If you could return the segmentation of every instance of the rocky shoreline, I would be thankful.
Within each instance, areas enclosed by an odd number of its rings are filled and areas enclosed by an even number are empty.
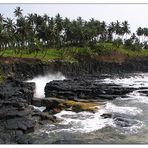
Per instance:
[[[16,80],[11,77],[7,79],[4,83],[0,85],[0,122],[0,142],[1,144],[8,143],[6,144],[13,143],[24,143],[22,139],[26,140],[26,138],[24,139],[28,133],[33,132],[40,126],[44,123],[41,123],[45,120],[50,123],[51,122],[55,122],[55,117],[51,115],[46,114],[48,113],[41,112],[33,108],[32,103],[33,96],[34,90],[34,84],[22,82]],[[19,141],[21,140],[22,142]]]
[[[61,72],[65,77],[70,78],[78,77],[82,78],[91,76],[95,77],[100,77],[100,74],[120,74],[125,73],[144,72],[148,72],[148,57],[143,57],[127,58],[124,62],[120,63],[114,62],[108,62],[100,60],[91,59],[83,58],[77,63],[72,63],[60,60],[50,60],[47,62],[42,62],[41,60],[37,59],[14,58],[6,57],[0,57],[0,71],[3,75],[7,76],[11,76],[18,79],[23,80],[31,79],[36,76],[40,75],[44,75],[48,73],[53,73]]]
[[[124,72],[148,72],[148,61],[146,57],[145,58],[136,60],[136,64],[134,60],[130,60],[124,63],[106,63],[99,61],[93,61],[86,63],[78,64],[74,64],[68,63],[61,61],[49,61],[49,63],[43,63],[38,60],[32,60],[27,61],[25,58],[23,61],[10,61],[12,60],[7,61],[7,59],[0,60],[0,72],[5,76],[5,80],[0,83],[0,144],[25,143],[36,143],[31,136],[30,138],[30,133],[34,133],[35,131],[39,129],[46,124],[54,123],[58,122],[55,117],[54,114],[59,112],[64,109],[67,110],[71,110],[77,112],[86,111],[95,112],[96,108],[94,107],[97,106],[102,105],[104,101],[108,100],[112,100],[118,97],[124,97],[124,95],[133,91],[137,88],[131,88],[121,87],[117,85],[105,84],[93,80],[103,77],[101,74],[103,73],[108,74],[114,73],[118,74]],[[46,98],[34,98],[33,96],[35,87],[35,83],[27,83],[23,81],[34,77],[38,75],[43,75],[49,72],[54,73],[61,71],[67,78],[67,80],[61,81],[52,81],[46,84],[45,90],[45,94]],[[35,106],[39,107],[44,106],[45,108],[43,112],[34,107]],[[106,115],[101,115],[105,118],[109,118],[112,116],[108,114]]]
[[[106,100],[110,100],[114,99],[119,96],[123,96],[127,93],[132,92],[136,88],[122,88],[117,85],[103,84],[95,81],[79,80],[79,79],[59,81],[52,81],[45,86],[45,92],[46,98],[33,98],[34,88],[34,83],[30,83],[22,82],[11,77],[10,77],[5,80],[5,82],[0,85],[0,126],[0,144],[8,143],[6,144],[13,143],[34,143],[33,137],[30,136],[30,133],[34,133],[35,131],[40,129],[44,125],[58,122],[58,121],[53,114],[58,113],[63,110],[78,112],[84,111],[93,112],[97,111],[99,106],[102,106]],[[105,115],[101,116],[105,118],[109,118],[112,116],[109,114]],[[41,107],[43,106],[46,108],[41,111],[36,107]]]

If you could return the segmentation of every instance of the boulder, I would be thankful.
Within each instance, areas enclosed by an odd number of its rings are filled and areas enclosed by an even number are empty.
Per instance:
[[[116,125],[120,127],[130,127],[137,124],[139,122],[137,120],[133,119],[130,118],[122,115],[123,116],[119,115],[114,115],[113,118]]]
[[[35,125],[34,121],[28,119],[23,117],[19,118],[10,119],[6,120],[6,124],[5,128],[11,130],[20,130],[24,132],[24,133],[33,132],[34,130]]]
[[[29,83],[21,82],[12,78],[13,77],[9,77],[5,82],[6,83],[1,84],[0,87],[0,102],[4,103],[8,105],[8,104],[12,105],[10,104],[17,106],[18,103],[18,106],[21,106],[21,103],[25,105],[26,104],[31,104],[31,101],[33,97],[34,91],[35,86],[34,83]]]
[[[106,118],[112,118],[112,114],[110,113],[105,113],[101,115],[101,117]]]
[[[56,117],[48,114],[48,113],[43,112],[40,114],[41,120],[49,120],[55,122],[56,121]]]

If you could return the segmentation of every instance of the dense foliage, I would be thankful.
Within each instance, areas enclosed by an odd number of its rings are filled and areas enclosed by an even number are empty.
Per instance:
[[[71,20],[67,18],[62,18],[59,13],[54,17],[49,17],[46,13],[42,16],[35,13],[24,16],[22,12],[23,11],[19,6],[14,10],[15,20],[8,18],[4,18],[2,14],[0,14],[0,51],[4,51],[7,49],[13,49],[16,53],[18,52],[20,53],[24,48],[29,53],[36,51],[36,52],[41,51],[46,48],[46,49],[51,48],[57,48],[59,49],[69,47],[89,47],[92,49],[98,48],[99,43],[113,43],[114,46],[118,48],[122,46],[123,47],[135,51],[135,50],[146,49],[148,48],[148,44],[146,40],[148,36],[148,28],[143,28],[139,27],[135,33],[131,33],[128,21],[121,22],[117,21],[109,24],[103,21],[96,20],[92,18],[88,21],[84,20],[80,17],[75,20]]]

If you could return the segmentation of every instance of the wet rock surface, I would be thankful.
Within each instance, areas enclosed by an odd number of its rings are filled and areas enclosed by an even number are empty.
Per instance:
[[[134,89],[135,88],[123,87],[118,85],[112,84],[105,84],[95,81],[86,80],[80,79],[71,79],[73,80],[68,80],[60,81],[58,80],[47,83],[45,89],[45,96],[48,97],[54,97],[70,99],[85,99],[92,100],[90,99],[105,100],[112,100],[119,96],[123,96],[128,93],[132,92]]]
[[[59,81],[53,81],[47,84],[45,88],[45,94],[47,98],[34,98],[33,95],[35,86],[34,83],[28,83],[22,82],[11,77],[10,76],[7,80],[0,85],[0,143],[4,144],[5,143],[9,144],[16,143],[24,144],[39,143],[39,139],[43,139],[43,136],[39,137],[34,135],[35,131],[40,129],[41,127],[51,123],[60,122],[53,114],[58,113],[63,110],[69,111],[73,111],[78,113],[84,111],[95,113],[99,106],[103,105],[106,100],[112,100],[119,96],[120,97],[125,95],[135,90],[136,88],[121,87],[120,85],[100,83],[100,81],[95,81],[95,77],[93,80],[87,79],[88,80],[77,78],[69,80]],[[137,122],[135,121],[131,122],[130,120],[121,116],[114,115],[110,113],[102,114],[102,118],[113,118],[117,126],[122,127],[130,127]],[[42,107],[44,106],[43,112],[38,109],[34,109],[33,106]],[[69,143],[69,141],[65,142],[66,141],[57,141],[54,143]],[[45,142],[43,143],[48,143],[48,136],[45,136]],[[144,89],[141,93],[147,93]]]
[[[27,83],[16,80],[11,77],[9,77],[6,81],[0,84],[0,142],[1,144],[8,143],[6,144],[13,143],[18,143],[19,139],[27,139],[27,134],[35,131],[37,127],[39,127],[44,123],[41,121],[54,122],[55,122],[55,118],[51,115],[46,114],[48,113],[43,113],[39,111],[34,109],[31,104],[32,104],[33,95],[34,91],[34,84],[32,83]]]
[[[40,99],[34,98],[32,103],[33,105],[37,105],[46,107],[47,108],[43,111],[47,112],[46,111],[51,114],[59,113],[60,111],[65,110],[77,112],[87,111],[90,112],[96,112],[103,103],[101,102],[96,102],[94,99],[92,102],[85,100],[78,99],[76,100],[61,99],[55,98],[50,98]],[[46,114],[45,117],[46,119]]]
[[[112,118],[113,115],[110,113],[105,113],[101,115],[101,117],[106,118]]]

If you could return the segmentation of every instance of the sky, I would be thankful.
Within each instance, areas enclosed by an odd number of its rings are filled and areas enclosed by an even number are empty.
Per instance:
[[[133,31],[134,33],[139,26],[144,27],[148,27],[148,4],[10,4],[6,3],[8,4],[0,4],[0,13],[4,15],[4,17],[7,17],[14,18],[14,16],[13,12],[16,7],[19,6],[23,9],[23,14],[25,15],[29,13],[35,13],[43,15],[45,13],[46,13],[50,16],[55,16],[58,12],[63,18],[67,17],[71,19],[75,19],[80,16],[85,20],[89,20],[90,18],[94,18],[103,21],[103,20],[108,23],[118,20],[122,22],[123,21],[127,20],[129,22],[132,33]]]

